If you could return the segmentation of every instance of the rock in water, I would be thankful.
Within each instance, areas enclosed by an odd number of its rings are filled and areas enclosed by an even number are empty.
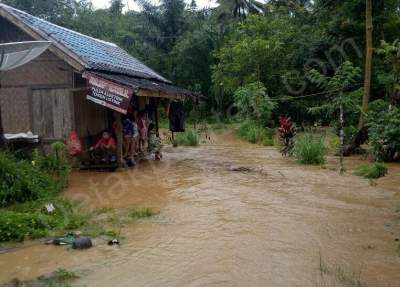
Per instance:
[[[81,237],[79,238],[75,238],[77,239],[73,242],[72,247],[74,249],[87,249],[93,246],[91,239],[88,237]]]

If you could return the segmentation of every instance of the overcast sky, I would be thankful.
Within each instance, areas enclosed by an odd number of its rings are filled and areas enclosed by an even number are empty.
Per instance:
[[[197,6],[200,8],[208,7],[212,7],[215,6],[215,0],[196,0]],[[91,0],[95,8],[105,8],[109,7],[110,0]],[[136,10],[138,10],[138,6],[135,2],[134,0],[123,0],[123,1],[125,5],[125,9]],[[190,3],[191,0],[184,0],[189,3]],[[158,1],[154,0],[152,0],[156,3]]]

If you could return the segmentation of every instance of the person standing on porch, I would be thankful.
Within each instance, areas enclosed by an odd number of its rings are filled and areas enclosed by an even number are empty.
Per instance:
[[[142,151],[147,141],[147,115],[146,111],[143,110],[139,112],[138,121],[138,127],[140,136],[139,145],[139,151]]]

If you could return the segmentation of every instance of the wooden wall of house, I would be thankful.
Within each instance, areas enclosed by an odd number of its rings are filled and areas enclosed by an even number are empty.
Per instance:
[[[96,140],[92,137],[98,135],[105,129],[110,128],[110,124],[108,115],[110,110],[97,104],[91,102],[86,99],[87,91],[79,91],[74,93],[74,111],[75,117],[74,121],[76,130],[84,145],[94,144],[87,141]]]
[[[5,72],[0,75],[0,102],[4,129],[6,133],[15,133],[31,131],[39,136],[45,141],[65,140],[72,129],[76,129],[84,144],[87,137],[99,134],[103,130],[109,127],[108,110],[101,106],[87,100],[85,91],[86,81],[64,61],[49,51],[47,51],[31,62],[14,70]],[[0,16],[0,43],[33,40],[30,36]]]
[[[0,76],[0,95],[1,111],[3,122],[3,126],[6,133],[14,133],[31,131],[39,135],[46,140],[56,140],[63,139],[69,132],[74,124],[73,115],[73,96],[71,90],[73,87],[73,70],[69,65],[49,51],[47,51],[31,62],[14,70],[3,72]],[[3,18],[0,17],[0,42],[12,42],[32,40],[31,37]]]

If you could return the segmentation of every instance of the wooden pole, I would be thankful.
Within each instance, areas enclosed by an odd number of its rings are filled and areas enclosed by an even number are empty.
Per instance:
[[[124,167],[123,154],[123,129],[122,125],[121,114],[117,112],[114,112],[115,120],[115,131],[117,139],[117,162],[119,167]]]
[[[155,99],[156,103],[155,101],[155,124],[156,132],[158,135],[159,131],[159,99]]]
[[[1,88],[2,90],[1,81],[1,75],[2,75],[0,71],[0,148],[4,146],[5,142],[4,135],[4,131],[2,122],[2,118],[1,103]],[[0,63],[1,65],[1,60]]]

